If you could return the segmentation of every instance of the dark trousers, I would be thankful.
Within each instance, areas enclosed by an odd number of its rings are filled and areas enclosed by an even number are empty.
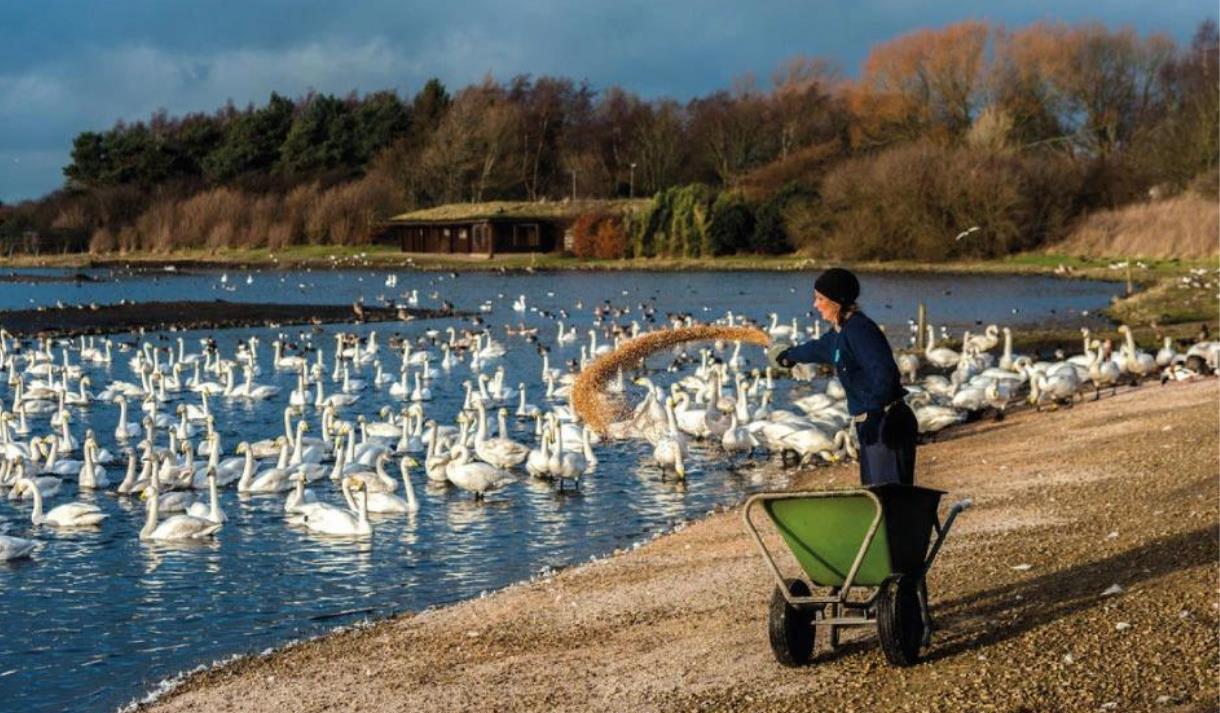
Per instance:
[[[859,457],[861,484],[865,486],[892,483],[914,485],[915,443],[918,427],[914,414],[905,403],[897,403],[887,411],[869,412],[865,421],[856,424],[857,434],[860,445]]]

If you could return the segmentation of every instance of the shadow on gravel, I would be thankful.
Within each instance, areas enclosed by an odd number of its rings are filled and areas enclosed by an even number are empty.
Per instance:
[[[1068,617],[1098,605],[1104,600],[1100,593],[1115,582],[1128,589],[1148,580],[1154,580],[1174,572],[1204,565],[1215,565],[1220,556],[1216,527],[1210,526],[1165,537],[1109,557],[1081,564],[1016,583],[945,601],[937,601],[933,589],[932,614],[938,625],[940,646],[935,643],[926,656],[928,661],[944,658],[1002,641],[1061,618]]]

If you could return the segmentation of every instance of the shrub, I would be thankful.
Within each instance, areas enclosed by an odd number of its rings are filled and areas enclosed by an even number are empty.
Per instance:
[[[1023,158],[1007,152],[989,152],[922,142],[841,163],[827,177],[822,188],[830,223],[821,248],[828,256],[847,259],[902,259],[943,260],[958,257],[990,257],[1028,248],[1062,235],[1064,223],[1074,211],[1081,178],[1063,159],[1040,157]],[[956,237],[978,225],[978,230]]]
[[[735,192],[727,191],[721,193],[712,205],[710,224],[708,228],[708,238],[712,255],[723,255],[749,249],[751,238],[755,229],[755,216],[750,206],[743,196]]]

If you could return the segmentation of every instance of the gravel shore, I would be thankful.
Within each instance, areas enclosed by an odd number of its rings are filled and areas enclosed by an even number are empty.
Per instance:
[[[811,667],[787,670],[773,661],[766,639],[766,607],[772,583],[741,524],[739,508],[719,513],[630,552],[444,609],[403,616],[199,674],[146,710],[175,711],[739,710],[744,711],[1210,711],[1218,709],[1220,526],[1220,382],[1150,385],[1053,413],[1020,411],[1003,420],[973,423],[920,450],[919,483],[949,491],[946,503],[970,496],[976,505],[960,517],[928,580],[937,633],[924,663],[906,670],[887,666],[871,632],[851,633],[837,652],[822,651]],[[805,472],[798,487],[847,487],[857,482],[854,464]]]

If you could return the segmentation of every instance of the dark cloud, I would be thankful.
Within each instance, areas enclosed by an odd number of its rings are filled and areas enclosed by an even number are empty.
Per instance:
[[[1200,20],[1217,12],[1214,2],[1145,0],[1113,3],[1037,0],[1001,3],[858,0],[854,2],[775,1],[759,5],[725,0],[680,3],[637,0],[583,3],[536,0],[445,3],[392,0],[344,3],[294,0],[175,2],[160,0],[41,0],[0,4],[0,186],[0,199],[10,201],[39,195],[60,185],[72,137],[81,130],[105,128],[120,119],[137,120],[162,107],[175,114],[214,109],[231,99],[240,105],[264,101],[272,90],[296,96],[311,89],[337,93],[395,88],[409,95],[432,75],[457,88],[490,72],[500,79],[519,74],[556,74],[587,80],[595,87],[619,84],[649,97],[668,96],[684,99],[727,86],[734,77],[752,72],[763,84],[783,59],[802,53],[835,58],[850,75],[873,43],[917,27],[933,27],[969,17],[1017,25],[1044,19],[1130,25],[1142,32],[1162,31],[1185,41]]]

